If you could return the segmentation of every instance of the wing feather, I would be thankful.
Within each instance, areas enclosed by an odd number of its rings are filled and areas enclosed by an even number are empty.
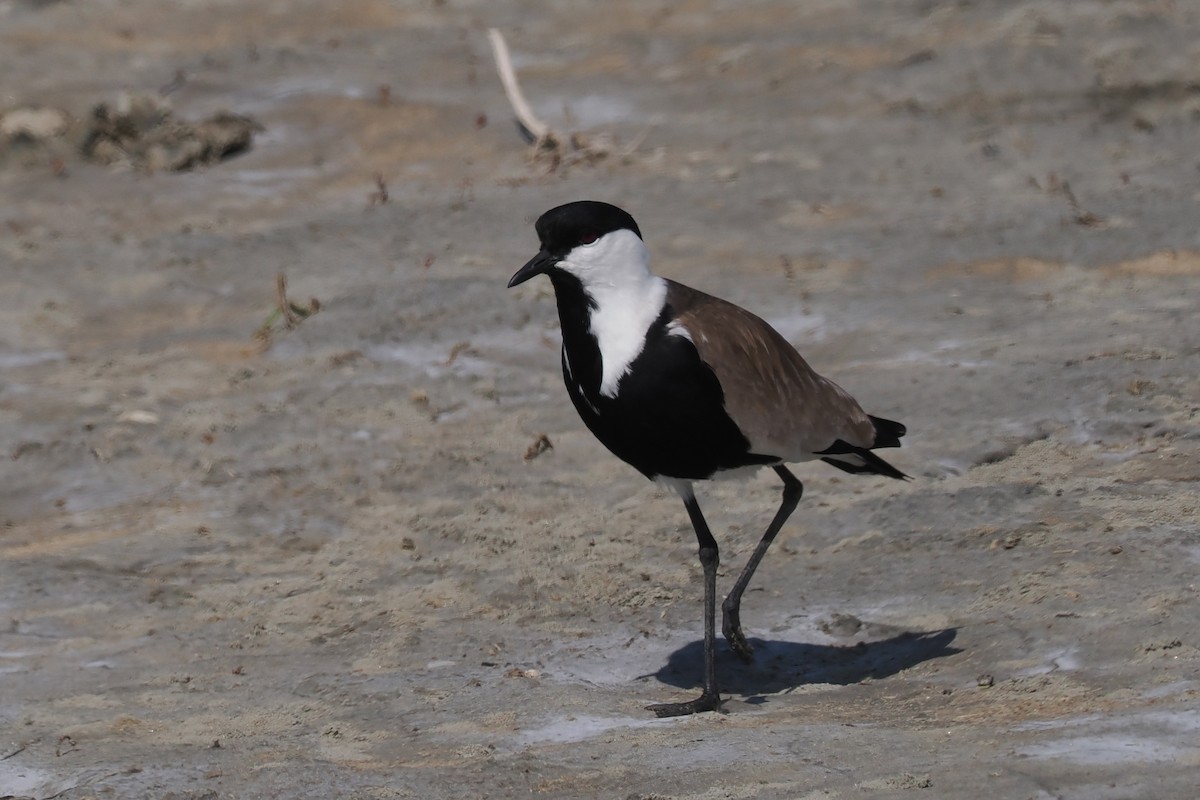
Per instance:
[[[876,427],[857,401],[838,385],[817,373],[786,339],[761,318],[733,304],[669,280],[667,300],[681,326],[687,331],[702,360],[715,372],[724,393],[726,410],[750,442],[752,452],[792,461],[810,460],[839,440],[865,449],[875,445]]]

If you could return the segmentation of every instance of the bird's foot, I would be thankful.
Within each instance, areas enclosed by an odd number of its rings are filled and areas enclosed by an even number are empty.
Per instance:
[[[739,609],[735,608],[723,607],[723,634],[730,648],[743,662],[750,663],[754,660],[754,650],[746,638],[741,627]]]
[[[697,698],[691,701],[676,703],[654,704],[644,707],[652,711],[660,718],[691,715],[697,713],[709,711],[721,711],[722,701],[718,693],[711,693],[706,691]]]

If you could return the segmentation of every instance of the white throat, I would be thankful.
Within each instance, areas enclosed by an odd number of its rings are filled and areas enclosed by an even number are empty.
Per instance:
[[[620,381],[644,347],[646,333],[664,308],[667,289],[666,281],[650,272],[648,252],[640,238],[630,230],[619,230],[605,235],[592,244],[576,247],[557,266],[579,278],[585,290],[596,304],[590,315],[590,331],[597,339],[602,364],[601,395],[615,398]]]
[[[647,273],[643,282],[637,286],[624,285],[605,287],[590,287],[589,292],[598,305],[591,315],[590,330],[598,341],[602,362],[601,395],[615,397],[621,380],[644,347],[648,329],[661,313],[665,302],[667,285],[664,279]]]

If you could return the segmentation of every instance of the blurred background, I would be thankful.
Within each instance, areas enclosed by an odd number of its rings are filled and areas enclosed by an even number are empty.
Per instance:
[[[929,787],[939,796],[1193,798],[1200,670],[1196,599],[1200,338],[1195,312],[1200,261],[1200,5],[1182,0],[855,0],[700,2],[196,2],[0,0],[0,796],[177,798],[337,796],[899,797]],[[806,496],[748,593],[743,618],[760,658],[746,667],[721,654],[729,714],[657,722],[640,707],[689,694],[698,661],[700,587],[691,531],[678,502],[611,457],[578,422],[560,381],[556,314],[548,284],[503,287],[538,246],[531,224],[547,208],[579,198],[612,201],[637,218],[659,273],[754,309],[875,414],[904,421],[910,432],[894,463],[918,479],[901,487],[803,465]],[[701,500],[735,575],[778,501],[771,476],[705,488]],[[553,135],[532,144],[518,126],[487,35],[500,30],[531,112]]]

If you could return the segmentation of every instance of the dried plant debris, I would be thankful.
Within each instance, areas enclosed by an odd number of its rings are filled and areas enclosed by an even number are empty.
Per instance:
[[[71,122],[70,117],[66,112],[56,108],[27,106],[14,108],[0,113],[0,138],[9,141],[21,141],[29,143],[41,142],[60,137],[67,133]]]
[[[101,103],[94,107],[81,147],[82,154],[89,160],[103,164],[122,165],[149,171],[182,171],[210,165],[244,152],[251,147],[254,135],[262,131],[262,126],[251,118],[226,111],[221,111],[202,121],[194,123],[178,119],[166,99],[154,94],[122,94],[115,103]]]
[[[14,163],[32,166],[50,164],[55,174],[59,175],[65,172],[65,158],[71,155],[69,134],[76,122],[66,110],[42,106],[29,105],[9,108],[0,108],[0,164],[12,159]]]
[[[638,147],[649,131],[644,131],[628,147],[618,150],[613,136],[605,131],[590,136],[579,132],[564,135],[552,129],[534,113],[519,84],[503,34],[493,27],[488,33],[498,74],[508,100],[513,110],[519,133],[530,147],[529,157],[532,162],[547,165],[547,171],[553,172],[561,166],[595,163],[611,155],[629,157]]]
[[[376,190],[368,196],[368,207],[387,204],[389,200],[389,193],[386,181],[381,173],[375,173],[374,178]]]
[[[1062,181],[1060,188],[1070,207],[1072,215],[1072,221],[1082,226],[1097,228],[1107,227],[1108,223],[1106,219],[1083,208],[1078,201],[1067,181]]]
[[[1070,221],[1082,226],[1094,228],[1105,228],[1109,226],[1108,220],[1083,208],[1077,199],[1068,181],[1059,177],[1054,171],[1047,175],[1044,190],[1051,195],[1062,195],[1066,200],[1071,212]],[[1036,188],[1043,188],[1036,178],[1031,178],[1030,182]]]
[[[306,319],[320,311],[320,302],[316,297],[310,298],[307,307],[297,304],[289,300],[286,293],[286,275],[280,271],[276,278],[276,288],[277,300],[276,305],[263,323],[255,332],[254,336],[264,353],[273,343],[277,331],[293,329]]]
[[[535,440],[529,446],[524,454],[523,459],[526,463],[530,462],[542,454],[554,448],[548,436],[544,433],[539,433]]]
[[[453,345],[446,359],[442,362],[442,366],[449,367],[456,361],[461,354],[470,350],[471,344],[469,341],[460,341]]]

